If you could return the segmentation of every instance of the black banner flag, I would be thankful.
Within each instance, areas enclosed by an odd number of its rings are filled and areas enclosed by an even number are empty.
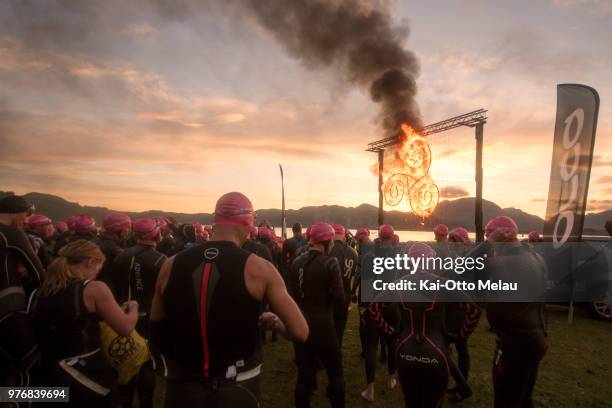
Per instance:
[[[599,97],[596,90],[587,86],[576,84],[562,84],[557,86],[557,110],[548,200],[544,229],[544,236],[552,240],[554,248],[559,248],[567,241],[576,241],[581,239],[587,200],[589,180],[592,162],[599,106]]]

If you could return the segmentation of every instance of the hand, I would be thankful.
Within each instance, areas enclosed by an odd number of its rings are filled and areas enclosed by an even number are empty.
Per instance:
[[[138,302],[134,300],[130,301],[123,304],[123,307],[127,314],[133,310],[136,312],[138,311]]]
[[[278,330],[278,329],[280,325],[280,320],[277,315],[271,312],[265,312],[260,315],[259,320],[260,326],[264,328],[266,330]]]

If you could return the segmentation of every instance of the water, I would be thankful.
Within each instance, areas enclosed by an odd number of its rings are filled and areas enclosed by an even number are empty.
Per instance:
[[[433,232],[427,231],[410,231],[396,230],[395,232],[400,238],[400,242],[418,241],[423,242],[434,241],[434,236]],[[371,239],[375,239],[377,236],[377,230],[371,230]],[[275,227],[274,229],[277,236],[281,236],[281,228]],[[287,228],[287,236],[290,237],[292,236],[292,232],[290,228]],[[475,240],[475,234],[470,232],[469,235],[470,239]],[[348,229],[353,235],[356,233],[356,229]]]

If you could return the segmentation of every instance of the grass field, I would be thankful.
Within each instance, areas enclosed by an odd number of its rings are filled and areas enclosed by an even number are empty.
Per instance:
[[[554,407],[612,407],[612,324],[593,320],[582,310],[577,308],[573,324],[567,324],[567,307],[548,306],[550,347],[540,367],[539,375],[534,396],[537,406]],[[359,355],[358,320],[357,310],[353,309],[350,315],[343,347],[347,407],[403,407],[403,400],[400,388],[389,390],[385,387],[387,375],[386,364],[380,363],[377,368],[374,404],[362,401],[359,395],[365,384],[364,364]],[[280,339],[275,343],[268,342],[264,348],[264,361],[262,389],[264,407],[293,407],[293,391],[297,375],[293,360],[293,349],[291,343]],[[491,367],[494,344],[494,335],[487,331],[487,322],[484,316],[469,342],[472,362],[470,382],[474,392],[473,397],[459,404],[446,403],[460,407],[492,407]],[[327,379],[324,371],[319,371],[319,387],[312,400],[312,407],[325,407],[330,405],[324,395]]]

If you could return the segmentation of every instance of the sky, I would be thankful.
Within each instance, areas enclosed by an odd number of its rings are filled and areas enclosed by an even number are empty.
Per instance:
[[[367,143],[384,137],[377,116],[378,109],[365,88],[352,83],[333,66],[311,66],[290,52],[238,1],[49,1],[43,2],[8,0],[0,3],[0,188],[21,194],[33,191],[55,194],[71,201],[129,211],[156,209],[184,212],[211,212],[218,197],[227,191],[241,191],[251,198],[256,208],[280,208],[279,162],[284,166],[287,208],[329,204],[349,206],[378,203],[377,176],[370,170],[377,157],[365,151]],[[486,1],[482,0],[412,1],[355,1],[389,14],[393,25],[404,28],[400,44],[420,60],[417,98],[423,123],[431,123],[481,108],[489,109],[484,134],[484,198],[543,217],[548,193],[558,83],[581,83],[597,88],[601,101],[588,205],[588,211],[612,210],[612,46],[612,0],[574,0]],[[474,194],[474,129],[461,128],[429,138],[433,156],[431,174],[445,199]]]

